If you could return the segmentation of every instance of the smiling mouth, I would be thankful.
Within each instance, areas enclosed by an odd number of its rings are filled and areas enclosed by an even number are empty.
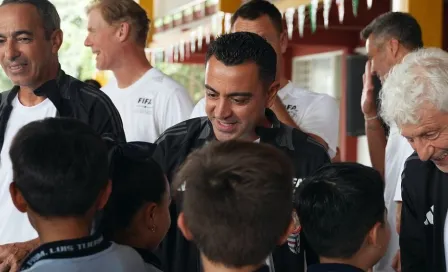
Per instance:
[[[27,64],[13,64],[15,65],[10,65],[9,68],[10,71],[15,72],[19,72],[23,70],[26,65],[27,67]]]
[[[436,162],[440,162],[444,160],[448,155],[448,152],[444,152],[441,156],[435,157],[431,159]]]
[[[234,130],[236,126],[237,122],[224,122],[217,120],[216,121],[218,128],[218,130],[224,132],[230,132]]]

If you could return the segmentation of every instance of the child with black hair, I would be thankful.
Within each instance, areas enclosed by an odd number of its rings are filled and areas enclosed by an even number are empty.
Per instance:
[[[383,195],[384,185],[381,175],[372,168],[354,163],[337,163],[322,167],[313,176],[306,179],[300,184],[295,193],[295,208],[300,221],[301,229],[311,247],[320,256],[320,264],[308,266],[308,272],[360,272],[367,271],[380,260],[387,250],[390,237],[390,231],[387,219],[387,212]]]
[[[102,271],[119,272],[130,271],[141,272],[145,271],[144,262],[137,252],[131,248],[110,242],[101,235],[90,235],[94,215],[104,207],[110,195],[111,185],[108,179],[108,152],[105,142],[95,133],[91,127],[80,121],[73,119],[52,118],[33,122],[20,129],[13,141],[10,151],[13,173],[13,181],[10,186],[10,192],[13,203],[19,211],[26,213],[32,225],[38,233],[41,245],[27,256],[21,266],[20,271],[44,272],[61,271],[67,272],[84,271]],[[10,268],[15,271],[15,267]]]
[[[131,246],[139,252],[146,264],[147,272],[157,272],[161,270],[161,264],[157,257],[152,253],[158,246],[165,236],[171,223],[169,209],[170,201],[170,188],[166,178],[160,166],[152,159],[144,156],[149,150],[144,144],[128,143],[117,146],[113,149],[111,157],[111,174],[113,189],[108,203],[106,207],[102,223],[102,230],[106,237],[118,243]]]

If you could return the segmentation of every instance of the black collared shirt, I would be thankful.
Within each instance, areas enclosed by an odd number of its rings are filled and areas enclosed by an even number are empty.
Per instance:
[[[427,161],[421,161],[416,152],[407,159],[402,176],[402,204],[400,238],[401,264],[403,272],[440,271],[446,271],[445,251],[447,250],[444,245],[445,229],[448,207],[448,175],[437,168],[435,164],[431,160]]]
[[[272,111],[267,109],[266,117],[272,124],[271,128],[257,127],[256,132],[260,138],[260,142],[270,144],[285,152],[291,160],[295,169],[295,183],[310,175],[323,165],[331,162],[326,149],[305,133],[281,123]],[[206,116],[187,120],[170,128],[162,134],[156,142],[157,146],[154,152],[154,159],[159,163],[171,182],[178,168],[192,151],[215,139],[212,124]],[[161,254],[164,272],[194,272],[201,271],[199,253],[195,245],[187,241],[177,227],[175,218],[179,215],[182,196],[178,195],[170,207],[172,223],[168,233],[162,245],[163,250]],[[274,250],[273,257],[276,271],[289,272],[303,272],[305,265],[305,249],[308,264],[316,263],[318,259],[308,246],[304,236],[300,235],[292,240],[288,238],[288,243]]]
[[[365,271],[361,269],[347,264],[328,263],[326,264],[318,264],[312,265],[308,267],[308,272],[363,272]]]
[[[74,78],[66,74],[60,69],[57,78],[49,81],[45,83],[34,91],[35,95],[48,97],[57,109],[57,117],[66,117],[78,119],[88,124],[100,135],[104,138],[111,139],[118,142],[125,142],[125,136],[121,117],[109,97],[100,90],[92,86]],[[17,95],[20,87],[15,85],[11,90],[0,94],[0,151],[3,146],[4,137],[8,121],[13,108],[11,103]]]

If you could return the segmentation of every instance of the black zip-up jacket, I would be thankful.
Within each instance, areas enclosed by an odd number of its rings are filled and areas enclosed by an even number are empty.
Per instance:
[[[260,142],[270,144],[285,152],[291,159],[295,168],[295,182],[308,176],[323,165],[330,162],[328,154],[324,147],[306,134],[298,130],[280,123],[272,111],[266,109],[266,117],[274,125],[270,128],[257,128],[256,132],[260,138]],[[207,142],[215,139],[212,125],[206,116],[185,121],[170,128],[163,133],[156,142],[157,146],[152,157],[159,163],[171,182],[178,168],[192,151],[203,146]],[[197,272],[202,270],[198,250],[194,244],[186,240],[177,227],[176,220],[181,209],[182,193],[178,192],[170,207],[170,212],[173,219],[168,233],[160,248],[160,252],[164,272]],[[305,267],[305,249],[308,264],[317,263],[317,257],[308,247],[305,239],[302,235],[293,239],[288,239],[288,243],[276,249],[273,255],[276,272],[303,272]]]
[[[407,159],[402,176],[402,206],[400,240],[401,260],[403,272],[446,271],[444,240],[444,229],[448,206],[448,175],[439,170],[432,161],[421,161],[415,153]]]
[[[74,118],[84,122],[89,125],[100,135],[104,138],[108,138],[118,142],[124,142],[126,141],[121,118],[116,108],[108,96],[98,89],[72,77],[59,70],[58,74],[56,79],[48,81],[34,91],[35,95],[48,97],[57,109],[57,117],[61,117]],[[20,86],[15,86],[9,91],[1,93],[0,98],[0,151],[3,146],[5,133],[8,121],[13,108],[11,103],[18,93]]]

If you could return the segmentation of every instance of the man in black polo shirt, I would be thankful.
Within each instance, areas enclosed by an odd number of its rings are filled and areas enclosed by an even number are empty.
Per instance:
[[[280,123],[273,112],[268,109],[272,104],[280,85],[276,79],[276,54],[273,48],[261,37],[253,33],[238,32],[222,36],[210,45],[207,53],[205,82],[206,96],[206,111],[208,116],[188,120],[169,129],[158,139],[154,157],[163,168],[170,182],[178,169],[190,152],[213,140],[224,141],[234,139],[271,144],[287,154],[294,166],[294,183],[302,179],[330,160],[325,148],[303,132]],[[173,223],[161,248],[165,272],[179,271],[200,271],[200,264],[197,247],[184,239],[174,223]],[[276,271],[304,271],[306,243],[303,238],[297,233],[288,239],[288,243],[278,248],[273,254]],[[176,222],[177,217],[181,209],[180,205],[181,193],[179,193],[171,207],[172,222]],[[307,251],[307,263],[316,262],[315,255]]]
[[[53,4],[47,0],[4,0],[0,6],[0,62],[3,69],[9,78],[15,85],[13,89],[0,95],[0,245],[7,244],[0,247],[0,271],[14,268],[16,264],[30,250],[33,245],[27,241],[37,237],[36,233],[29,222],[26,215],[17,211],[14,207],[10,197],[8,188],[12,180],[12,169],[8,151],[12,140],[19,129],[30,122],[51,117],[66,117],[78,119],[89,125],[102,137],[112,139],[116,141],[125,141],[121,118],[109,98],[98,89],[67,75],[61,70],[58,59],[58,51],[63,41],[63,34],[60,28],[60,18]]]

